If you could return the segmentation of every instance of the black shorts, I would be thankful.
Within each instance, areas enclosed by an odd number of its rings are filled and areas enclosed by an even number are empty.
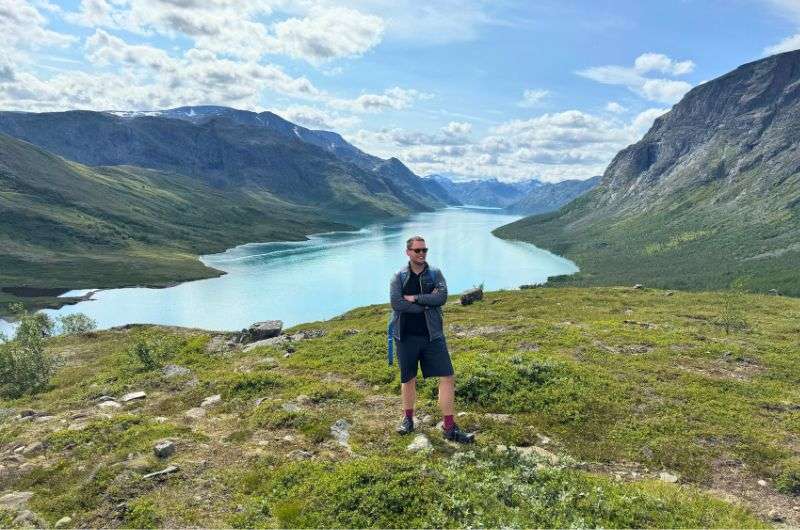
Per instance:
[[[427,337],[409,335],[401,341],[395,340],[401,375],[401,382],[408,382],[417,375],[418,365],[421,366],[422,372],[424,378],[432,377],[451,376],[454,372],[445,339],[441,338],[429,341]]]

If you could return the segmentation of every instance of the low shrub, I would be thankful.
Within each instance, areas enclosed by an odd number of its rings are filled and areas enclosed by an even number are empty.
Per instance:
[[[776,481],[776,489],[782,493],[790,495],[800,496],[800,466],[796,466],[783,471]]]
[[[59,317],[58,321],[61,330],[61,334],[66,335],[83,335],[95,330],[97,327],[96,321],[82,313],[76,313]]]
[[[21,304],[12,304],[11,309],[15,311],[19,324],[13,340],[3,342],[0,346],[0,396],[13,399],[25,395],[39,392],[46,388],[55,369],[55,361],[44,349],[46,338],[52,335],[54,326],[52,319],[42,313],[31,314],[26,311]]]
[[[136,336],[127,351],[130,358],[146,370],[153,370],[161,367],[165,362],[173,357],[180,347],[179,339],[153,330],[142,330]]]

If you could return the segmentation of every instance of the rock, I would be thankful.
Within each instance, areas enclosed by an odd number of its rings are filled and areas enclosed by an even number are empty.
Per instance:
[[[136,392],[131,392],[124,395],[119,399],[123,402],[128,402],[136,400],[144,399],[146,397],[146,393],[143,391],[134,391]]]
[[[633,288],[634,289],[640,290],[643,289],[643,285],[638,283],[634,285]]]
[[[475,302],[483,299],[483,292],[482,288],[474,288],[466,291],[460,296],[461,305],[469,305]]]
[[[286,402],[281,405],[282,410],[286,412],[292,413],[296,413],[300,411],[301,407],[296,403],[290,402]]]
[[[344,335],[349,336],[355,335],[359,333],[359,330],[357,329],[347,329],[343,331]]]
[[[170,456],[175,453],[176,447],[175,443],[169,440],[165,440],[159,442],[155,444],[153,449],[156,457],[161,458],[166,458]]]
[[[87,427],[87,423],[83,421],[75,421],[77,422],[70,423],[67,428],[68,430],[73,431],[78,431],[83,430]]]
[[[26,446],[22,452],[23,455],[28,456],[35,456],[44,453],[45,447],[43,443],[37,441],[30,444]]]
[[[669,483],[675,483],[679,480],[677,476],[667,472],[664,471],[660,473],[659,478],[661,481]]]
[[[326,331],[322,329],[311,329],[307,330],[300,331],[290,336],[291,340],[295,341],[308,339],[321,337],[325,335]]]
[[[537,446],[526,446],[528,447],[513,446],[497,445],[495,449],[499,452],[511,451],[525,457],[534,457],[542,460],[546,460],[549,465],[554,466],[559,464],[560,460],[558,456],[547,450]]]
[[[284,335],[280,335],[272,338],[269,338],[249,343],[248,345],[244,347],[243,351],[248,352],[256,348],[268,346],[274,346],[282,344],[288,342],[288,337]]]
[[[313,457],[313,453],[301,449],[297,449],[292,451],[287,455],[290,459],[297,460],[304,460],[309,459]]]
[[[206,414],[206,409],[201,407],[195,407],[184,412],[184,417],[190,420],[198,420],[203,418]]]
[[[786,519],[785,518],[778,509],[773,509],[768,512],[768,517],[771,521],[776,522],[782,522]]]
[[[44,415],[36,417],[34,421],[38,423],[42,423],[54,420],[56,417],[52,415]]]
[[[672,291],[668,291],[664,294],[666,294],[666,296],[673,296],[674,294],[674,292]]]
[[[428,438],[423,434],[418,434],[411,443],[407,446],[407,450],[411,452],[428,452],[433,450],[432,444]]]
[[[160,477],[165,475],[173,473],[179,470],[178,466],[171,465],[166,468],[162,470],[147,474],[142,477],[143,479]]]
[[[122,407],[123,406],[119,403],[115,401],[103,401],[97,405],[97,407],[103,409],[107,410],[112,409],[118,409]]]
[[[223,335],[216,335],[210,339],[206,346],[205,351],[208,353],[215,353],[223,351],[228,351],[234,349],[237,343]]]
[[[221,394],[216,394],[206,398],[202,401],[200,406],[205,409],[205,408],[209,408],[221,403]]]
[[[422,418],[421,423],[427,426],[432,426],[434,423],[434,419],[432,415],[428,414],[427,414]]]
[[[291,352],[288,352],[288,351],[284,353],[283,357],[286,358],[290,357],[291,356]]]
[[[33,496],[33,492],[25,491],[20,492],[18,491],[13,491],[0,497],[0,508],[8,510],[16,510],[24,508],[29,500]]]
[[[33,417],[36,413],[35,411],[28,409],[24,410],[20,410],[19,415],[20,418]]]
[[[457,417],[463,417],[467,415],[469,413],[462,411],[456,414]]]
[[[305,405],[311,405],[313,402],[311,398],[307,395],[303,394],[296,396],[295,400],[298,404]]]
[[[166,378],[172,378],[184,376],[191,374],[191,370],[187,368],[177,365],[173,364],[169,364],[164,366],[161,371],[163,376]]]
[[[538,438],[540,443],[545,445],[550,444],[551,440],[549,437],[539,434],[537,434],[537,438]]]
[[[485,416],[487,418],[500,423],[508,423],[512,420],[512,416],[508,414],[496,413],[486,413]]]
[[[56,522],[54,526],[56,529],[61,528],[63,528],[69,526],[72,522],[72,518],[68,516],[65,516],[60,519]]]
[[[115,401],[115,398],[111,396],[107,395],[103,395],[95,399],[95,403],[100,403],[108,401]]]
[[[283,441],[288,442],[293,442],[295,438],[294,437],[293,435],[287,434],[282,439]]]
[[[767,482],[764,480],[763,479],[759,479],[757,482],[758,485],[762,487],[766,487],[767,486]]]
[[[13,519],[12,524],[17,527],[26,527],[41,528],[45,527],[44,521],[38,516],[29,510],[23,510]]]
[[[277,337],[281,333],[283,322],[279,320],[268,320],[266,321],[256,322],[249,327],[247,331],[247,343],[255,342],[274,337]]]
[[[330,431],[332,436],[340,445],[344,447],[349,448],[349,432],[350,424],[344,419],[339,419],[331,426]]]
[[[770,289],[768,292],[768,294],[775,296],[779,296],[782,294],[776,289]]]

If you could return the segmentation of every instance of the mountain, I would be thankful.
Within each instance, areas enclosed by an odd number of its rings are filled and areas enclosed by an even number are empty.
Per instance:
[[[586,180],[567,180],[556,183],[543,183],[537,186],[526,195],[517,201],[509,205],[505,209],[512,213],[527,215],[544,213],[556,210],[595,187],[600,181],[601,176],[596,176]]]
[[[452,176],[446,176],[442,174],[434,174],[426,177],[429,181],[438,183],[451,197],[463,204],[488,207],[505,207],[514,203],[523,198],[528,193],[542,184],[536,180],[507,183],[494,179],[454,180]]]
[[[78,111],[47,113],[0,112],[0,131],[29,142],[68,159],[92,166],[129,165],[178,173],[201,180],[219,189],[239,188],[266,191],[288,202],[322,208],[331,218],[352,223],[382,217],[406,214],[410,211],[431,210],[445,204],[428,192],[421,180],[395,159],[386,161],[362,153],[335,134],[303,129],[270,113],[258,114],[221,107],[199,107],[156,112],[127,112],[119,113]],[[329,141],[326,148],[320,146],[326,137]]]
[[[495,230],[497,236],[526,240],[575,260],[583,271],[576,278],[563,281],[593,284],[621,284],[635,282],[647,285],[699,289],[727,288],[732,285],[763,292],[771,289],[800,296],[800,276],[796,273],[800,257],[800,62],[800,50],[768,57],[742,66],[729,73],[692,89],[669,112],[657,119],[643,139],[618,153],[606,170],[599,186],[552,214],[526,218]]]
[[[216,276],[220,272],[202,265],[196,254],[216,252],[244,242],[274,240],[299,240],[309,233],[350,227],[332,221],[317,208],[290,204],[267,192],[231,186],[220,189],[203,180],[183,175],[128,166],[90,167],[63,159],[31,144],[0,134],[0,249],[0,302],[9,302],[20,287],[44,289],[73,289],[136,285],[166,285],[181,280]]]

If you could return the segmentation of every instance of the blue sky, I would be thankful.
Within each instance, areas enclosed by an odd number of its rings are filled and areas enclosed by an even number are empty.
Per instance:
[[[338,131],[360,148],[382,157],[397,156],[419,174],[445,172],[480,178],[561,180],[599,175],[619,149],[639,139],[655,120],[692,87],[766,55],[800,48],[800,0],[523,1],[383,0],[337,1],[283,0],[0,0],[0,108],[11,110],[146,110],[198,104],[219,104],[257,111],[271,110],[301,125]]]

